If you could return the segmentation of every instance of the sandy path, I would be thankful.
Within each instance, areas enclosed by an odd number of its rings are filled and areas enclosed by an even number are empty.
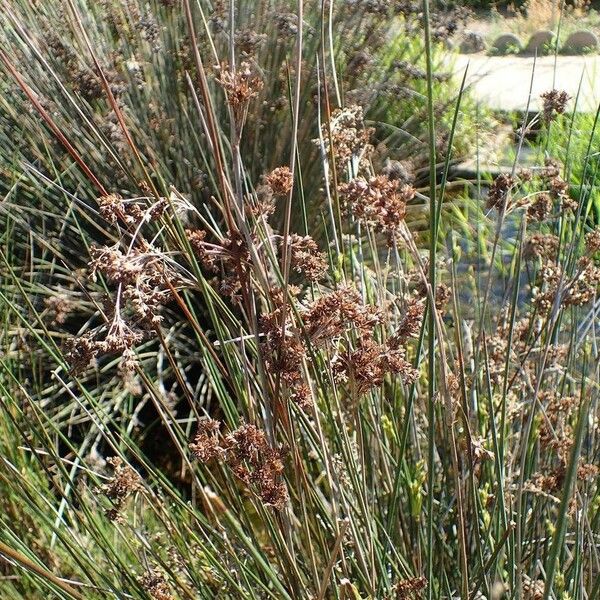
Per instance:
[[[507,56],[492,57],[481,54],[473,55],[458,55],[454,64],[456,74],[461,77],[468,65],[467,81],[475,97],[483,103],[494,109],[509,110],[526,110],[534,63],[534,57]],[[600,100],[600,56],[560,56],[555,60],[554,56],[539,57],[535,62],[531,103],[530,108],[535,111],[540,107],[539,94],[554,88],[566,90],[574,99],[581,83],[581,91],[578,106],[581,111],[595,111]]]

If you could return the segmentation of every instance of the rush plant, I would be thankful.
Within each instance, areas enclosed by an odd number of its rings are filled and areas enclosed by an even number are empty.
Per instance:
[[[177,2],[68,2],[3,2],[1,146],[2,187],[0,249],[0,596],[10,598],[266,599],[595,598],[599,590],[597,290],[600,283],[600,233],[588,219],[591,196],[573,198],[563,165],[551,160],[530,171],[515,166],[488,184],[483,203],[453,201],[447,179],[453,151],[461,152],[460,128],[472,124],[460,86],[439,76],[437,38],[454,24],[428,7],[381,1],[307,4]],[[392,49],[402,48],[419,64],[391,63]],[[440,90],[456,90],[456,102],[440,102]],[[393,69],[407,77],[403,84],[383,79]],[[361,88],[353,78],[357,68],[365,78]],[[555,113],[538,116],[547,128]]]

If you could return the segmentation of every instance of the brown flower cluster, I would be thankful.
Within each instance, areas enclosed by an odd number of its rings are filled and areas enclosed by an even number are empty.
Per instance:
[[[190,442],[189,447],[192,453],[200,462],[207,463],[222,456],[223,452],[220,443],[220,432],[221,422],[208,418],[204,418],[199,421],[196,433],[192,442]]]
[[[244,283],[249,280],[251,265],[250,252],[242,235],[238,232],[230,233],[217,243],[210,243],[206,241],[206,231],[198,229],[186,231],[189,242],[204,268],[218,276],[218,285],[220,292],[227,296],[235,303],[239,303],[241,299],[241,293]]]
[[[516,180],[511,175],[500,173],[495,179],[491,185],[488,192],[487,203],[487,208],[490,209],[494,208],[500,211],[504,209],[506,206],[510,197],[510,194],[516,183]]]
[[[146,591],[153,600],[174,600],[175,597],[171,594],[166,578],[158,569],[151,569],[144,573],[144,575],[138,579],[143,590]]]
[[[265,176],[265,182],[276,196],[287,196],[292,189],[293,183],[292,174],[290,168],[286,166],[276,168]]]
[[[563,444],[561,456],[561,464],[547,473],[536,473],[526,483],[526,489],[531,492],[545,494],[555,494],[561,491],[564,483],[568,461],[568,454],[572,445],[572,438]],[[597,465],[589,463],[578,464],[576,476],[578,481],[583,482],[592,482],[598,478],[600,471]]]
[[[71,373],[78,374],[83,372],[97,356],[114,353],[122,353],[123,359],[128,362],[126,370],[130,372],[132,367],[131,360],[135,360],[132,348],[143,340],[144,336],[144,331],[129,326],[126,321],[117,316],[111,325],[104,339],[98,339],[96,336],[98,332],[94,331],[75,337],[67,339],[65,343],[66,359],[71,368]]]
[[[234,70],[224,65],[217,80],[226,92],[227,100],[232,109],[236,119],[238,126],[242,123],[245,117],[245,113],[251,100],[258,95],[263,86],[263,81],[256,75],[248,62],[242,62],[238,68]]]
[[[536,194],[530,203],[527,209],[527,214],[530,219],[540,222],[544,221],[551,215],[553,207],[553,201],[551,195],[545,192]]]
[[[404,343],[410,338],[416,337],[419,333],[422,323],[425,305],[420,297],[410,297],[406,304],[404,315],[396,331],[390,340],[390,345],[395,348]]]
[[[284,328],[281,298],[272,312],[263,314],[260,321],[261,342],[261,354],[268,372],[277,373],[285,385],[291,399],[305,409],[311,405],[311,393],[306,381],[303,368],[313,364],[313,354],[308,352],[308,345],[313,349],[327,349],[331,366],[338,383],[351,382],[353,391],[361,395],[373,387],[381,385],[387,374],[400,376],[405,383],[412,383],[417,378],[417,373],[406,359],[405,343],[419,330],[423,312],[422,302],[408,300],[406,313],[400,322],[396,332],[384,343],[375,341],[377,327],[383,323],[383,310],[363,302],[357,289],[346,287],[321,296],[303,306],[299,305],[298,310],[303,326],[295,326],[293,319],[293,312],[288,304]]]
[[[408,600],[416,598],[419,598],[422,592],[427,586],[427,580],[423,577],[416,577],[402,580],[397,583],[394,590],[395,594],[394,598],[397,600]]]
[[[246,196],[246,201],[244,206],[247,217],[252,217],[256,220],[264,219],[266,220],[275,212],[275,200],[273,192],[270,186],[263,184],[257,186],[254,194],[250,194]]]
[[[284,12],[278,12],[275,15],[275,24],[280,35],[284,38],[293,37],[297,35],[298,31],[298,15],[294,13]]]
[[[317,281],[323,278],[327,271],[328,265],[325,254],[319,250],[318,245],[311,236],[302,236],[295,234],[291,234],[288,239],[291,267],[298,273],[303,275],[310,281]]]
[[[267,38],[266,34],[260,34],[251,29],[244,29],[242,30],[238,30],[235,35],[235,43],[236,47],[241,53],[244,58],[253,57],[257,52],[259,48],[263,45]]]
[[[553,494],[560,489],[564,479],[564,469],[556,470],[548,474],[536,473],[526,482],[524,487],[527,491],[539,494]]]
[[[52,325],[63,325],[67,320],[70,314],[73,312],[75,303],[66,293],[60,293],[60,292],[44,299],[44,305],[46,309],[46,313],[49,318],[50,317]]]
[[[562,114],[565,112],[567,104],[571,97],[564,91],[554,89],[540,95],[543,103],[543,107],[542,111],[544,122],[549,123],[555,119],[557,115]]]
[[[134,493],[143,489],[142,480],[138,473],[129,466],[123,464],[123,460],[118,457],[111,457],[106,460],[114,469],[113,478],[99,489],[112,502],[113,506],[106,514],[111,521],[121,521],[121,512],[127,498]]]
[[[560,293],[559,303],[563,306],[582,306],[591,301],[594,297],[600,284],[600,269],[590,257],[583,257],[578,260],[576,271],[571,277],[567,277],[560,266],[551,262],[543,263],[539,271],[537,285],[533,290],[533,303],[543,313],[547,313],[552,307],[559,293]]]
[[[594,297],[600,284],[600,269],[590,257],[582,257],[579,260],[575,274],[568,282],[563,300],[565,305],[581,306],[591,301]]]
[[[356,330],[359,335],[365,336],[372,333],[374,327],[382,321],[382,313],[377,307],[363,303],[359,292],[353,288],[346,287],[319,297],[310,304],[302,313],[302,318],[308,338],[315,347],[322,346],[340,337],[352,328]]]
[[[100,271],[108,281],[117,285],[116,298],[113,305],[105,309],[108,321],[108,326],[98,328],[66,341],[67,358],[73,373],[81,373],[97,355],[119,352],[122,356],[119,371],[126,384],[131,384],[131,379],[136,363],[134,348],[150,330],[156,328],[162,319],[160,312],[163,306],[171,300],[171,287],[180,286],[185,282],[177,274],[165,255],[158,249],[151,247],[142,239],[138,246],[130,248],[125,254],[118,246],[91,248],[90,274],[93,279]]]
[[[322,135],[325,142],[325,149],[328,155],[332,151],[336,162],[341,166],[345,166],[347,162],[356,157],[365,158],[373,150],[369,142],[373,129],[364,127],[363,108],[357,104],[341,109],[337,109],[332,113],[330,122],[322,124]],[[320,139],[314,141],[320,144]]]
[[[109,281],[122,285],[123,297],[139,320],[151,325],[155,325],[161,322],[160,309],[172,299],[171,287],[177,287],[183,285],[183,280],[176,272],[171,263],[160,249],[152,247],[142,240],[138,247],[131,248],[125,254],[117,247],[92,247],[90,252],[92,258],[90,265],[92,278],[98,272],[103,273]]]
[[[498,384],[503,381],[505,365],[508,356],[518,365],[525,356],[529,359],[521,366],[527,371],[530,365],[539,355],[540,347],[535,348],[531,346],[531,342],[540,333],[541,323],[538,319],[531,320],[532,314],[526,314],[524,317],[515,322],[512,334],[511,346],[507,345],[510,335],[510,321],[506,315],[500,320],[495,333],[487,339],[487,350],[489,361],[489,374],[493,383]],[[552,353],[548,352],[548,365],[552,360]],[[558,346],[555,354],[558,354]],[[523,381],[519,380],[523,385]]]
[[[205,463],[218,458],[231,470],[233,474],[258,496],[265,505],[282,510],[288,498],[287,487],[282,477],[284,469],[283,459],[285,454],[283,450],[274,448],[268,443],[265,432],[247,423],[225,436],[219,433],[220,425],[211,420],[204,420],[189,448],[197,459]]]
[[[398,180],[390,178],[384,175],[378,175],[367,180],[361,177],[356,178],[340,187],[340,194],[350,213],[354,215],[358,220],[375,227],[379,231],[386,233],[391,236],[396,234],[405,216],[407,203],[414,198],[416,192],[413,187]]]
[[[287,305],[286,310],[285,324],[283,324],[283,295],[280,290],[272,290],[271,297],[276,307],[271,311],[260,316],[260,329],[262,337],[261,354],[266,368],[269,372],[278,374],[285,385],[292,401],[296,403],[302,410],[308,410],[312,404],[310,391],[304,377],[302,368],[303,362],[307,354],[304,340],[299,329],[293,325],[291,308]]]
[[[415,382],[418,377],[418,371],[405,359],[406,353],[403,348],[392,349],[387,344],[379,344],[368,338],[360,341],[358,346],[355,350],[349,349],[345,350],[332,364],[334,377],[338,382],[350,382],[352,388],[359,396],[366,393],[371,389],[382,385],[387,374],[400,376],[405,384],[409,385]]]
[[[555,448],[559,450],[564,446],[560,440],[573,439],[573,430],[570,424],[570,419],[578,404],[578,399],[573,396],[565,396],[552,391],[545,391],[539,393],[539,402],[544,406],[545,418],[540,421],[539,429],[540,442],[544,448]],[[566,454],[562,457],[566,459]]]
[[[578,202],[569,196],[569,185],[560,175],[562,168],[559,162],[551,158],[546,158],[543,167],[527,169],[521,169],[515,177],[505,174],[499,175],[493,183],[489,191],[487,207],[500,209],[507,206],[512,194],[519,183],[528,185],[522,198],[517,201],[517,206],[524,206],[530,220],[541,222],[546,220],[552,215],[555,207],[562,211],[576,211]]]
[[[131,200],[124,200],[119,194],[111,194],[98,198],[99,211],[102,217],[108,222],[115,225],[119,220],[123,221],[126,225],[137,226],[141,224],[144,219],[153,220],[159,218],[165,211],[168,205],[167,200],[163,198],[156,202],[145,210],[137,201]]]
[[[538,258],[547,261],[555,261],[559,246],[559,240],[557,236],[552,234],[545,234],[537,233],[530,236],[527,240],[524,247],[524,254],[525,258]]]
[[[90,103],[101,99],[106,95],[101,79],[97,73],[86,65],[82,64],[80,55],[74,50],[74,46],[53,30],[47,34],[45,42],[51,50],[51,55],[65,66],[68,77],[74,90]],[[125,88],[116,71],[105,64],[103,71],[113,95],[118,99],[123,92]]]
[[[551,198],[558,201],[562,210],[576,211],[577,207],[577,201],[573,199],[569,196],[569,184],[560,176],[561,166],[559,162],[551,158],[546,158],[544,167],[541,170],[540,174],[542,182],[547,188]]]
[[[349,381],[357,395],[362,395],[372,388],[381,386],[387,374],[400,376],[407,385],[416,381],[418,373],[406,359],[406,352],[403,345],[419,328],[423,309],[415,302],[409,302],[407,313],[401,322],[397,332],[385,343],[379,343],[374,340],[375,328],[382,322],[383,312],[374,306],[363,304],[357,291],[347,287],[317,299],[302,316],[307,334],[313,345],[333,344],[337,347],[336,354],[332,360],[332,367],[336,381],[341,382]],[[353,345],[342,335],[352,330],[357,339]],[[334,343],[339,338],[339,344]]]
[[[585,242],[586,250],[588,254],[594,254],[600,251],[600,228],[596,228],[585,236]]]
[[[523,585],[523,589],[524,595],[527,600],[542,600],[544,597],[544,590],[545,588],[544,581],[540,579],[534,580],[524,575]]]
[[[490,337],[487,342],[487,349],[489,361],[488,366],[490,378],[493,383],[497,384],[502,380],[507,353],[509,351],[507,339],[500,330],[496,335]]]

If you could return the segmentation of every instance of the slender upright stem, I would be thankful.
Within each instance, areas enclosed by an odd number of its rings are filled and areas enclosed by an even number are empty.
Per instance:
[[[435,332],[436,246],[437,233],[436,174],[436,141],[433,99],[433,73],[429,5],[429,0],[423,0],[423,13],[427,70],[427,103],[429,146],[430,190],[430,236],[429,259],[429,283],[431,287],[431,296],[433,304],[428,312],[428,448],[427,507],[427,546],[428,550],[427,563],[428,599],[433,598],[433,560],[434,556],[433,529],[434,464],[435,442],[435,406],[436,384],[435,347],[436,343]]]

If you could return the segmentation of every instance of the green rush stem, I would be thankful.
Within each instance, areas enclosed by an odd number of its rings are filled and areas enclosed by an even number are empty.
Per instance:
[[[428,314],[428,443],[427,462],[428,466],[427,485],[427,575],[428,587],[427,596],[428,600],[433,598],[433,562],[434,557],[433,530],[434,463],[435,453],[435,395],[436,391],[435,378],[435,307],[437,220],[436,189],[437,180],[436,173],[436,145],[433,99],[433,80],[432,47],[430,25],[429,0],[423,0],[423,13],[426,57],[427,65],[427,105],[429,144],[430,206],[430,237],[429,260],[429,283],[431,287],[431,305]]]
[[[24,555],[1,542],[0,543],[0,554],[18,563],[27,570],[32,572],[41,577],[46,579],[54,585],[59,588],[71,598],[78,600],[83,600],[83,596],[56,576],[46,569],[39,566]]]
[[[582,376],[581,400],[574,441],[571,451],[570,459],[564,482],[562,486],[563,492],[549,555],[545,567],[545,586],[543,600],[549,600],[552,593],[555,573],[567,525],[567,517],[571,497],[576,480],[580,453],[582,448],[584,434],[589,417],[592,395],[585,387],[587,360],[586,356]]]
[[[67,151],[76,162],[101,195],[106,195],[108,193],[102,184],[83,160],[77,151],[58,127],[47,112],[42,106],[31,89],[25,82],[5,53],[0,48],[0,59],[5,65],[8,70],[24,93],[28,98],[42,118]]]

